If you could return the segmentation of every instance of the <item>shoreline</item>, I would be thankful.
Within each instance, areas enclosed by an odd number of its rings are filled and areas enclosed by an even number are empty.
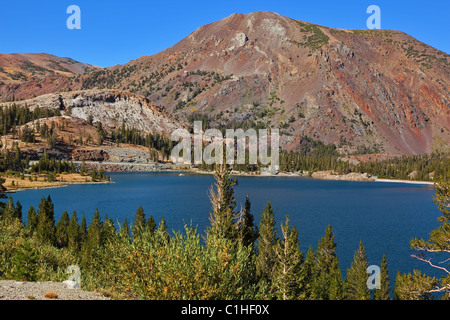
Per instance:
[[[419,181],[409,180],[391,179],[371,177],[366,174],[356,173],[352,173],[348,175],[334,175],[327,171],[319,171],[312,174],[306,173],[298,173],[280,172],[277,174],[262,174],[239,172],[232,172],[231,175],[237,177],[254,177],[293,178],[301,178],[318,180],[331,181],[367,182],[390,183],[398,183],[420,185],[434,186],[434,182],[428,181]],[[64,187],[71,185],[92,184],[103,184],[116,183],[112,180],[108,181],[101,181],[97,182],[87,181],[70,181],[52,182],[56,185],[21,187],[14,189],[9,189],[4,193],[12,193],[30,190],[49,189]],[[144,171],[148,173],[179,173],[180,176],[189,175],[213,175],[214,171],[206,171],[195,169],[184,169],[166,168],[168,169]],[[120,173],[135,172],[132,170],[128,171],[106,172],[107,173]],[[142,173],[143,171],[137,171]]]

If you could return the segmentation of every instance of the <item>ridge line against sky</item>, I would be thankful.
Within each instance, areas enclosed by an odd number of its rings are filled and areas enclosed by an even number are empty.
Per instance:
[[[201,1],[188,2],[175,0],[168,2],[149,0],[106,1],[102,0],[24,0],[22,1],[3,1],[0,5],[0,27],[2,31],[0,39],[0,53],[47,53],[62,57],[69,57],[78,61],[104,67],[127,63],[142,56],[155,54],[172,46],[186,37],[199,27],[222,19],[234,13],[249,13],[259,11],[272,11],[287,17],[334,28],[351,29],[366,29],[366,22],[369,16],[365,10],[371,5],[378,5],[381,9],[381,28],[385,30],[399,30],[431,46],[448,54],[450,50],[450,26],[448,22],[450,14],[450,0],[411,1],[363,0],[332,1],[328,0],[317,1],[289,0],[270,1],[266,0],[253,1],[231,0],[225,2]],[[70,30],[65,26],[69,15],[66,11],[70,5],[78,5],[81,10],[81,30]]]

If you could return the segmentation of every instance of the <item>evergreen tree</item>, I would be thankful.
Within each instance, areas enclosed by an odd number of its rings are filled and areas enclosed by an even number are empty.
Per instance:
[[[123,224],[120,229],[120,233],[122,237],[123,237],[129,241],[130,241],[130,233],[128,223],[126,218],[125,217]]]
[[[156,230],[156,226],[157,228],[156,222],[152,215],[151,214],[147,220],[145,227],[146,232],[154,233]]]
[[[141,236],[145,229],[146,223],[146,218],[142,206],[141,206],[137,209],[134,222],[134,225],[132,229],[133,238]]]
[[[0,211],[1,213],[1,209],[5,206],[5,203],[1,201],[1,199],[5,199],[7,198],[6,193],[7,190],[5,186],[4,187],[5,179],[1,177],[0,178]]]
[[[102,231],[102,238],[103,243],[107,243],[105,242],[110,241],[114,238],[116,232],[113,220],[108,218],[108,216],[106,213],[104,220]]]
[[[68,225],[67,230],[68,245],[67,246],[69,250],[77,252],[80,248],[80,244],[81,240],[80,237],[80,233],[76,211],[74,211]]]
[[[82,220],[80,224],[79,231],[79,233],[80,249],[82,244],[83,245],[87,240],[87,224],[85,215],[83,214]]]
[[[224,238],[232,240],[237,240],[238,236],[238,229],[235,220],[237,218],[237,214],[234,210],[236,205],[234,194],[234,187],[237,183],[236,179],[231,178],[231,169],[225,165],[216,165],[215,173],[214,177],[216,181],[209,191],[209,196],[212,207],[209,220],[211,225],[207,228],[207,238],[209,243],[216,238]]]
[[[433,199],[442,215],[438,217],[439,226],[430,232],[428,240],[414,238],[410,242],[411,248],[421,252],[412,256],[415,258],[427,264],[434,268],[444,271],[445,275],[441,277],[440,282],[435,284],[427,276],[417,271],[412,275],[397,277],[396,284],[396,292],[402,292],[401,296],[410,298],[415,295],[419,298],[423,298],[427,299],[435,293],[443,293],[445,299],[450,299],[450,265],[449,260],[446,255],[450,250],[450,179],[439,178],[435,183],[436,190],[436,194]],[[443,259],[436,263],[435,259]]]
[[[319,240],[318,248],[316,251],[316,261],[314,271],[312,286],[312,299],[317,300],[340,300],[342,297],[342,277],[336,252],[336,244],[334,241],[334,235],[331,226],[326,227],[325,236]]]
[[[390,298],[390,288],[389,275],[386,256],[384,255],[383,255],[380,268],[381,269],[380,276],[380,285],[381,285],[380,289],[375,289],[374,294],[374,299],[377,300],[389,300]]]
[[[61,217],[56,226],[56,246],[59,248],[64,248],[68,246],[68,228],[70,220],[67,211],[64,211]]]
[[[16,253],[14,255],[12,259],[13,267],[11,274],[11,278],[15,280],[24,281],[35,281],[37,278],[37,273],[38,269],[37,265],[38,257],[36,249],[33,248],[30,241],[26,239],[20,246]]]
[[[37,217],[36,212],[33,206],[30,206],[30,209],[28,210],[27,217],[27,229],[30,235],[31,235],[35,232],[37,225]]]
[[[82,246],[81,266],[88,269],[93,266],[99,254],[99,249],[102,244],[102,224],[98,209],[96,209],[92,220],[87,230],[87,236],[86,241]]]
[[[256,260],[256,268],[257,276],[262,280],[261,284],[265,295],[271,295],[272,279],[276,258],[276,254],[275,250],[278,239],[277,236],[277,231],[275,224],[274,212],[270,202],[268,202],[262,214],[259,229],[260,230],[258,240],[258,250]]]
[[[306,256],[305,260],[302,266],[301,271],[299,278],[299,286],[300,284],[298,300],[307,300],[311,299],[311,295],[312,295],[311,291],[313,279],[313,275],[315,264],[315,254],[313,249],[309,246]]]
[[[257,239],[259,235],[258,228],[254,224],[254,217],[251,211],[251,203],[247,194],[244,207],[239,218],[238,224],[239,230],[239,236],[244,246],[249,246],[254,244]]]
[[[166,222],[164,218],[165,217],[162,217],[156,231],[159,236],[159,237],[163,242],[164,243],[168,243],[170,240],[170,236]]]
[[[50,244],[54,244],[56,239],[55,235],[56,233],[54,214],[54,208],[50,195],[48,198],[42,197],[37,214],[37,221],[36,234],[39,241],[45,242]]]
[[[359,246],[355,253],[353,261],[350,268],[347,271],[347,275],[346,279],[344,283],[344,296],[346,300],[370,300],[370,292],[367,283],[368,276],[367,271],[368,266],[366,252],[365,248],[361,240]]]
[[[274,282],[273,284],[278,297],[283,300],[290,300],[298,298],[300,292],[301,268],[303,261],[303,254],[300,250],[297,230],[295,226],[291,229],[289,225],[289,218],[287,215],[285,225],[281,224],[283,240],[278,242],[275,252],[276,254],[276,261],[274,273]]]
[[[22,206],[18,200],[16,203],[15,211],[14,216],[17,220],[18,219],[21,223],[23,219],[22,215],[23,217],[22,210]]]

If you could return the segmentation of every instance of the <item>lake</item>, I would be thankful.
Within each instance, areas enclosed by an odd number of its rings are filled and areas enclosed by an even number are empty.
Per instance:
[[[278,227],[285,219],[288,214],[292,225],[297,226],[302,251],[306,253],[310,245],[316,250],[319,238],[323,236],[327,225],[331,225],[334,231],[338,257],[344,276],[349,267],[361,239],[366,247],[369,264],[380,265],[383,253],[386,253],[392,286],[397,272],[406,273],[419,269],[430,275],[441,275],[432,268],[410,257],[415,251],[410,250],[409,241],[415,237],[427,239],[429,232],[438,226],[437,218],[440,214],[432,198],[435,193],[433,186],[398,183],[372,182],[328,181],[296,177],[238,177],[238,185],[234,188],[238,206],[244,204],[246,194],[249,195],[255,220],[259,224],[261,214],[268,201],[272,203]],[[198,231],[202,234],[208,224],[210,205],[207,192],[213,182],[213,177],[208,175],[187,175],[181,176],[177,173],[110,173],[113,184],[97,184],[75,185],[59,188],[21,191],[12,195],[15,202],[19,200],[23,207],[24,220],[31,204],[37,209],[41,198],[50,195],[54,204],[56,221],[65,210],[71,215],[75,209],[80,220],[84,213],[89,223],[97,207],[102,217],[106,214],[116,222],[122,223],[125,218],[132,224],[138,206],[142,206],[147,217],[151,214],[158,223],[163,216],[170,230],[182,231],[184,222],[198,227]]]

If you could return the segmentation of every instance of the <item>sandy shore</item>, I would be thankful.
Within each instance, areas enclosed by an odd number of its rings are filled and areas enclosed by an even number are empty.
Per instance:
[[[417,181],[405,180],[387,179],[376,179],[375,182],[380,182],[397,183],[413,184],[428,185],[434,185],[434,182],[424,181]]]
[[[4,186],[5,186],[8,192],[14,192],[32,189],[45,189],[63,187],[72,184],[78,184],[109,183],[109,181],[101,182],[94,182],[90,176],[84,176],[77,173],[68,173],[64,174],[60,174],[56,176],[57,181],[51,181],[53,182],[46,181],[44,176],[39,176],[35,182],[34,177],[33,177],[30,182],[29,177],[25,177],[23,180],[19,177],[13,176],[2,176],[5,180]]]

